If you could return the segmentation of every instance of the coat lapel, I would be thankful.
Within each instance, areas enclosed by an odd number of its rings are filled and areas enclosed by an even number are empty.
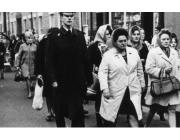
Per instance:
[[[168,58],[159,46],[158,50],[159,48],[158,56],[159,54],[161,58],[170,64],[172,64],[170,60],[170,58],[172,54],[171,55],[172,51],[170,49],[170,57]]]
[[[129,73],[131,68],[130,61],[133,61],[132,55],[133,55],[131,51],[128,47],[126,47],[127,57],[127,66],[126,66]]]
[[[120,60],[118,61],[123,64],[122,65],[124,68],[125,72],[128,72],[127,65],[127,64],[121,54],[119,53],[118,52],[115,48],[114,51],[114,57],[115,57]]]

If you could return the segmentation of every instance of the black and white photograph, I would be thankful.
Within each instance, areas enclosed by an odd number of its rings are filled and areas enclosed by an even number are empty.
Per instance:
[[[30,10],[27,3],[22,10],[12,9],[0,10],[0,128],[28,128],[27,131],[31,131],[35,128],[41,129],[46,128],[50,131],[53,127],[56,132],[62,133],[63,128],[75,128],[74,131],[80,128],[95,128],[107,134],[107,130],[111,130],[109,134],[113,133],[113,128],[117,128],[115,132],[131,128],[139,128],[144,131],[153,128],[152,130],[163,128],[176,128],[180,127],[180,47],[179,43],[180,35],[180,12],[176,11],[168,11],[161,9],[157,11],[153,9],[148,11],[137,9],[127,9],[115,8],[99,11],[95,10],[85,11],[84,8],[76,10],[72,9],[66,9],[67,4],[64,4],[63,8],[56,9]],[[88,135],[94,134],[88,129]],[[49,8],[51,2],[48,1]],[[25,10],[27,5],[28,11]]]
[[[2,110],[0,115],[1,121],[0,126],[5,127],[180,127],[180,112],[179,108],[180,100],[180,76],[180,53],[178,43],[178,38],[180,35],[180,27],[177,26],[180,20],[180,13],[166,12],[50,12],[0,12],[0,18],[1,52],[0,63],[1,72],[0,77],[1,106]]]

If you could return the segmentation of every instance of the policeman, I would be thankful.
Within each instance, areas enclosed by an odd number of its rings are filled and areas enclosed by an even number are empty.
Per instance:
[[[82,32],[78,30],[73,28],[73,24],[75,13],[73,12],[61,12],[62,26],[61,26],[59,34],[49,37],[49,48],[47,52],[47,65],[49,78],[55,91],[54,100],[54,108],[56,120],[57,127],[65,127],[65,116],[72,120],[71,127],[84,127],[83,101],[84,96],[86,92],[87,86],[91,85],[93,80],[91,75],[89,63],[87,55],[87,49],[85,40],[84,36]]]

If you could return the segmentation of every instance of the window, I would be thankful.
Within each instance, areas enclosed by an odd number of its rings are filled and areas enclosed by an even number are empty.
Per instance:
[[[141,13],[139,12],[127,12],[126,15],[126,20],[127,18],[126,25],[126,26],[128,29],[132,27],[130,26],[132,26],[136,25],[141,26]]]
[[[114,28],[118,28],[123,26],[124,24],[124,13],[122,12],[113,12],[112,14],[113,20],[112,25]]]
[[[114,28],[123,27],[127,28],[129,30],[131,26],[136,25],[141,26],[141,13],[139,12],[114,12],[113,11],[112,16],[113,21],[112,19],[112,25]]]

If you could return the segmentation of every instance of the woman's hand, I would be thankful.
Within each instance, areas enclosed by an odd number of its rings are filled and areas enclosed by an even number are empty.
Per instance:
[[[172,70],[172,67],[169,67],[164,69],[166,74],[170,74]]]
[[[57,82],[53,82],[52,85],[53,88],[57,88],[58,87],[58,83]]]
[[[104,89],[102,95],[103,93],[103,95],[106,99],[110,99],[108,98],[112,97],[109,92],[109,89]]]

